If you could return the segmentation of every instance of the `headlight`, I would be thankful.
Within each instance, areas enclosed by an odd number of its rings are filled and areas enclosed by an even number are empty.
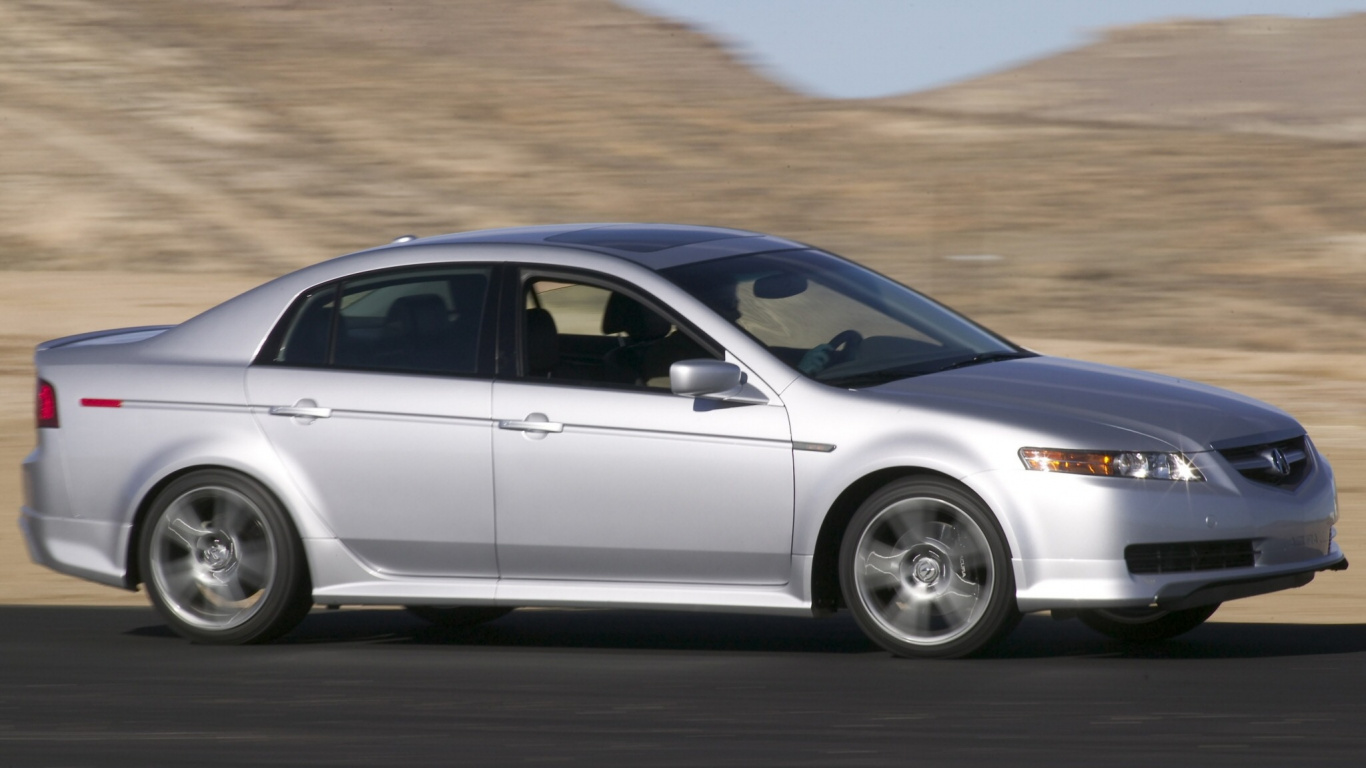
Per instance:
[[[1064,450],[1036,448],[1021,448],[1018,454],[1028,470],[1100,476],[1107,476],[1176,481],[1203,481],[1204,477],[1185,454],[1162,452],[1120,452]]]

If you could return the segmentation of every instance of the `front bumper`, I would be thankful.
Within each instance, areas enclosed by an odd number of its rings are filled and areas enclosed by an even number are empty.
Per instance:
[[[1022,612],[1072,610],[1099,608],[1136,608],[1154,606],[1172,611],[1305,586],[1320,572],[1346,569],[1347,561],[1343,552],[1334,543],[1325,555],[1306,561],[1275,566],[1144,576],[1129,574],[1124,561],[1014,562],[1017,584],[1023,584],[1022,577],[1028,571],[1036,580],[1017,590],[1017,604]],[[1047,578],[1038,578],[1042,571],[1051,575]]]
[[[1345,556],[1333,538],[1339,510],[1331,467],[1315,452],[1313,470],[1292,490],[1254,482],[1234,472],[1216,453],[1194,454],[1207,481],[1190,483],[1079,476],[1023,470],[990,472],[971,478],[989,505],[998,512],[1010,540],[1019,608],[1026,611],[1159,606],[1178,610],[1305,585],[1320,571],[1345,567]],[[1245,564],[1152,573],[1132,570],[1125,558],[1126,548],[1137,545],[1250,543],[1255,555]]]
[[[1169,585],[1159,592],[1155,599],[1156,607],[1167,610],[1177,610],[1225,602],[1231,600],[1300,587],[1310,583],[1317,572],[1347,570],[1348,560],[1338,551],[1339,558],[1329,565],[1299,572],[1273,576],[1261,576],[1210,583],[1196,582],[1194,589],[1187,589],[1191,585],[1179,583]]]

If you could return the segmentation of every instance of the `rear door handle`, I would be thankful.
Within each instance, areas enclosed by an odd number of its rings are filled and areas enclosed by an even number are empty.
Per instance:
[[[565,427],[562,423],[550,422],[543,413],[531,413],[523,420],[504,420],[499,422],[499,428],[504,429],[528,432],[551,433],[561,433]]]
[[[332,409],[317,406],[316,402],[310,399],[302,399],[292,406],[274,406],[269,408],[269,415],[293,417],[305,424],[310,423],[315,419],[328,418],[332,415]]]

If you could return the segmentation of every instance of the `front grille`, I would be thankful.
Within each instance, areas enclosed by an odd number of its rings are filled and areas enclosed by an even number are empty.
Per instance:
[[[1218,452],[1242,475],[1253,481],[1284,488],[1293,488],[1303,480],[1309,471],[1310,463],[1305,436],[1279,442],[1226,449]]]
[[[1216,541],[1131,545],[1125,548],[1125,559],[1130,572],[1136,574],[1155,574],[1214,570],[1254,566],[1255,553],[1252,540]]]

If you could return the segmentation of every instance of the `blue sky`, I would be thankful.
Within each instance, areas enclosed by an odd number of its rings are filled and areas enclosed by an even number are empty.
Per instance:
[[[692,24],[713,33],[738,50],[744,59],[772,78],[802,93],[839,98],[875,97],[926,89],[1001,69],[1090,41],[1103,28],[1171,18],[1217,18],[1253,14],[1270,14],[1300,17],[1326,17],[1366,11],[1365,0],[970,0],[618,0],[624,5]]]

